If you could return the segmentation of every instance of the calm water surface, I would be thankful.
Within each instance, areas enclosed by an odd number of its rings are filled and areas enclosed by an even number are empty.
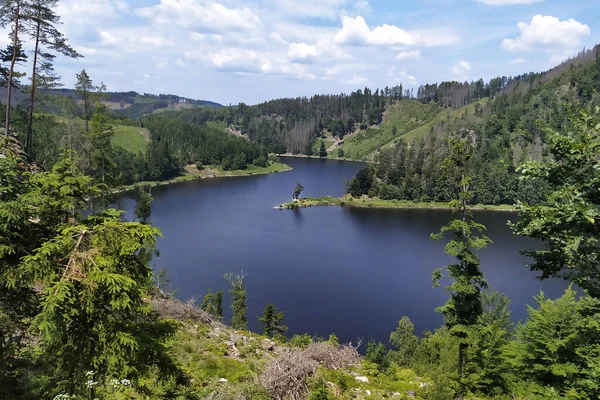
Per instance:
[[[297,181],[307,187],[302,196],[312,197],[328,195],[339,196],[344,193],[344,180],[353,177],[364,165],[360,163],[296,158],[285,158],[285,162],[295,169],[289,172],[260,176],[194,181],[153,189],[152,222],[162,230],[164,238],[157,241],[161,256],[156,263],[157,267],[167,266],[173,287],[181,299],[204,296],[208,289],[228,291],[228,283],[223,278],[223,273],[244,271],[248,296],[248,317],[250,330],[262,330],[256,318],[267,303],[272,303],[285,312],[284,323],[290,327],[289,334],[306,332],[326,336],[333,331],[344,341],[373,338],[387,342],[399,319],[406,314],[415,324],[417,332],[440,327],[443,319],[433,311],[448,298],[444,289],[432,289],[431,271],[453,261],[443,253],[444,242],[431,241],[428,237],[450,219],[450,213],[442,210],[384,210],[320,207],[297,210],[274,210],[273,206],[289,200]],[[525,260],[516,251],[529,247],[529,242],[512,234],[505,222],[516,215],[504,212],[476,212],[476,219],[487,226],[489,236],[495,242],[481,253],[483,270],[490,286],[511,297],[514,321],[526,318],[526,304],[534,304],[533,297],[541,288],[550,297],[558,297],[567,285],[561,280],[538,281],[525,266]],[[134,205],[131,199],[123,199],[122,206],[130,211]],[[225,296],[226,319],[230,319],[229,298]]]

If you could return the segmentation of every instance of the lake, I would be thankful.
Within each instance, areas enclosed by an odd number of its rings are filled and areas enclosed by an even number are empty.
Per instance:
[[[432,289],[431,271],[454,260],[443,253],[444,241],[430,241],[430,233],[438,231],[452,216],[446,210],[396,210],[356,209],[348,207],[316,207],[297,210],[274,210],[273,206],[290,200],[297,181],[306,187],[304,197],[344,194],[344,180],[351,178],[363,167],[363,163],[299,158],[283,158],[293,171],[261,176],[198,180],[153,189],[152,222],[161,229],[164,237],[157,242],[161,257],[156,261],[156,268],[167,267],[173,288],[180,299],[201,298],[209,289],[226,291],[224,306],[226,321],[230,318],[228,284],[223,278],[223,273],[243,271],[247,288],[249,329],[263,331],[257,319],[266,303],[272,303],[285,313],[284,323],[290,328],[288,335],[305,332],[326,337],[333,331],[344,342],[373,338],[387,343],[400,318],[405,314],[414,322],[417,333],[439,327],[444,321],[433,309],[447,301],[447,294],[443,288]],[[475,213],[476,219],[487,226],[489,237],[495,242],[481,252],[482,268],[491,287],[510,296],[514,321],[526,318],[528,304],[534,305],[533,296],[543,289],[546,295],[553,298],[561,295],[568,284],[560,280],[538,281],[525,265],[526,260],[516,253],[532,243],[514,235],[506,225],[507,219],[516,217],[515,213],[480,211]],[[131,213],[134,201],[124,197],[120,205]]]

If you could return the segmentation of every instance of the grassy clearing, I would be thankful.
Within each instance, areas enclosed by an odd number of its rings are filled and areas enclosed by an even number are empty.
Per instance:
[[[406,133],[400,137],[396,138],[383,147],[391,147],[397,143],[401,139],[408,141],[415,139],[419,139],[429,133],[436,124],[446,121],[455,121],[461,119],[464,115],[471,116],[475,115],[475,105],[479,104],[484,107],[490,99],[486,98],[458,109],[452,109],[443,111],[436,115],[434,119]]]
[[[327,196],[318,198],[303,198],[296,202],[288,202],[274,207],[277,209],[289,209],[310,207],[317,206],[344,206],[364,208],[397,209],[450,209],[449,203],[440,202],[415,202],[403,200],[384,200],[377,198],[363,198],[357,199],[349,196],[338,198]],[[473,205],[472,210],[516,211],[515,206],[509,205]]]
[[[343,147],[346,157],[354,159],[367,160],[379,148],[399,137],[425,124],[433,119],[440,111],[439,106],[432,104],[423,104],[415,100],[401,100],[388,107],[385,112],[382,124],[379,127],[366,129],[344,139]]]
[[[320,150],[321,142],[325,142],[325,148],[328,149],[332,146],[334,142],[332,138],[326,137],[328,138],[320,138],[316,140],[312,147],[313,154],[318,156]]]
[[[118,193],[133,190],[142,187],[154,187],[189,181],[198,179],[219,178],[228,177],[243,176],[262,175],[272,173],[282,172],[291,170],[292,168],[285,164],[281,163],[274,163],[266,167],[260,167],[251,165],[245,170],[241,170],[227,171],[223,170],[221,166],[204,166],[201,173],[187,173],[169,180],[161,181],[145,181],[134,184],[121,187],[111,191],[114,193]]]
[[[145,154],[148,142],[149,142],[149,131],[145,128],[141,128],[133,126],[118,125],[114,127],[114,136],[112,141],[113,145],[119,146],[135,154],[140,153]]]

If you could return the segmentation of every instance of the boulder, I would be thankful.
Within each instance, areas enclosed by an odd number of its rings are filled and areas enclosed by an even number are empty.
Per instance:
[[[220,378],[219,381],[219,383],[228,383],[228,380],[224,378]]]
[[[356,380],[364,383],[369,383],[369,379],[367,377],[358,375],[358,376],[355,377]]]
[[[365,389],[365,394],[369,396],[371,395],[371,391],[367,389],[366,391]]]
[[[407,390],[406,393],[409,397],[417,398],[415,397],[417,397],[417,393],[415,391],[411,390]],[[400,395],[399,392],[398,395]]]

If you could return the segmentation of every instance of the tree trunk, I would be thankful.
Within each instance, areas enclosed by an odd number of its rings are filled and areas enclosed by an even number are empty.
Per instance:
[[[16,2],[15,19],[15,23],[13,35],[13,55],[11,61],[8,77],[7,100],[6,116],[5,125],[5,132],[6,136],[9,136],[12,93],[13,80],[14,68],[16,61],[18,53],[18,36],[20,13],[20,2]]]
[[[89,132],[89,126],[88,107],[88,94],[86,89],[85,88],[83,92],[84,102],[84,116],[85,122],[86,132]]]
[[[41,25],[39,11],[38,12],[37,18],[36,37],[33,64],[32,74],[31,81],[32,82],[31,87],[30,105],[28,127],[26,141],[25,150],[27,154],[31,155],[33,140],[33,120],[34,108],[36,85],[36,75],[38,53],[39,45],[40,31]]]

